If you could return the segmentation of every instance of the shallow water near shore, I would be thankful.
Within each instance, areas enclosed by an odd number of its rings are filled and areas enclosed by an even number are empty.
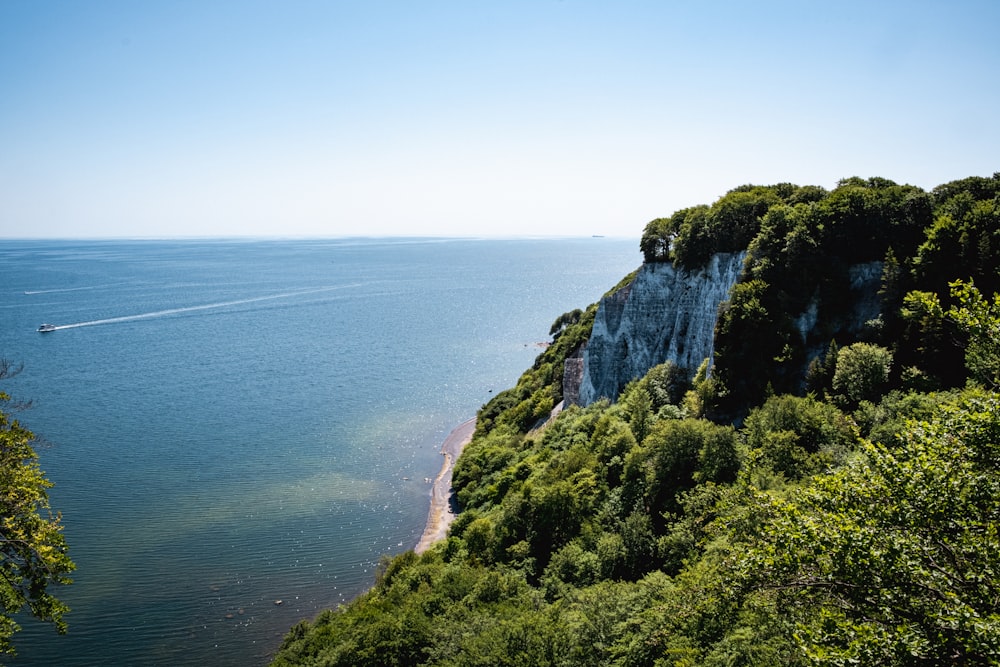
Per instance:
[[[17,417],[46,442],[40,449],[41,465],[55,485],[50,494],[53,508],[63,513],[66,537],[78,568],[73,585],[58,592],[73,608],[66,637],[27,618],[15,641],[20,653],[13,665],[263,665],[295,622],[351,598],[371,584],[379,556],[413,548],[427,520],[431,480],[440,471],[442,439],[531,364],[557,315],[593,302],[641,262],[637,239],[546,240],[366,239],[258,241],[0,241],[0,355],[26,368],[0,389],[37,404]],[[42,322],[57,325],[50,334],[35,331]]]

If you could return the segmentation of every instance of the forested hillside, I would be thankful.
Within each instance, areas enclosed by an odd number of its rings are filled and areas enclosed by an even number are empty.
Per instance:
[[[646,261],[697,267],[719,252],[747,251],[743,273],[719,312],[714,359],[693,373],[663,363],[629,384],[616,400],[571,407],[545,421],[562,397],[563,362],[587,340],[597,305],[559,317],[553,328],[554,340],[519,381],[480,409],[475,437],[458,462],[453,483],[463,509],[446,539],[419,557],[411,551],[383,562],[371,592],[290,631],[274,665],[624,665],[1000,665],[1000,296],[1000,174],[952,182],[928,191],[879,178],[843,180],[834,190],[787,184],[737,187],[712,204],[688,208],[648,223],[640,244]],[[858,323],[852,293],[842,287],[858,266],[876,267],[882,275],[875,317]]]

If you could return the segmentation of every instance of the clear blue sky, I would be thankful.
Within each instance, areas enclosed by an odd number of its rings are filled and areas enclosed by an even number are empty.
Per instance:
[[[1000,169],[1000,5],[996,0],[884,1],[577,1],[177,0],[1,0],[0,5],[0,237],[459,235],[639,235],[647,221],[693,204],[710,203],[737,184],[788,182],[833,187],[840,178],[878,176],[927,188],[968,175],[988,176]]]

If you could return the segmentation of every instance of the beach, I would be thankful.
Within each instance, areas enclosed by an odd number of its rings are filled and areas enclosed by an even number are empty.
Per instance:
[[[476,426],[476,419],[472,418],[453,429],[443,442],[441,452],[444,457],[442,468],[433,482],[430,507],[425,528],[414,551],[420,555],[436,542],[445,538],[449,527],[456,515],[451,496],[451,487],[453,468],[464,447],[470,442]]]

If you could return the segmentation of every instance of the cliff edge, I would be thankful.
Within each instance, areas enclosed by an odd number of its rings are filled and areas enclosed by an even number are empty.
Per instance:
[[[567,402],[588,405],[603,397],[615,398],[629,381],[642,377],[652,367],[670,360],[693,375],[702,361],[713,356],[714,334],[719,307],[739,278],[746,252],[714,254],[705,267],[691,271],[663,262],[646,263],[639,270],[634,280],[623,288],[604,297],[599,304],[591,336],[581,355],[582,362],[566,364],[568,378],[564,382],[564,388],[576,388],[578,375],[578,392],[569,391],[565,397]]]

